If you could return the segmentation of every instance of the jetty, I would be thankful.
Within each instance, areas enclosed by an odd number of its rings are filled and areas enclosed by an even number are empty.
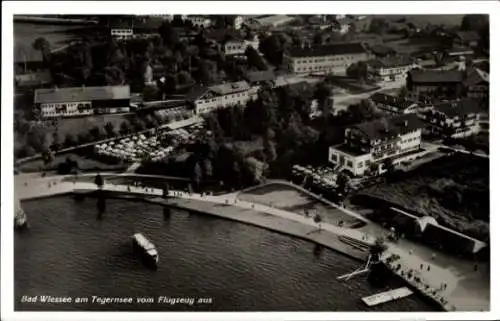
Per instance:
[[[365,265],[360,267],[354,271],[350,273],[342,275],[336,278],[339,280],[343,280],[347,281],[348,280],[352,277],[356,275],[357,275],[369,272],[370,264],[372,264],[371,255],[369,255],[367,261]]]
[[[362,301],[368,306],[375,306],[384,303],[407,297],[413,293],[413,291],[406,287],[399,288],[380,293],[366,297],[362,298]]]

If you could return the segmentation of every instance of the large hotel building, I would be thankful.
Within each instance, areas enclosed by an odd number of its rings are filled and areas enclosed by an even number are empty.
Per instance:
[[[352,64],[361,61],[365,61],[369,59],[369,54],[361,43],[340,43],[316,47],[302,47],[292,48],[288,54],[284,55],[285,62],[290,72],[299,73],[331,73],[340,75],[344,75],[348,67]]]

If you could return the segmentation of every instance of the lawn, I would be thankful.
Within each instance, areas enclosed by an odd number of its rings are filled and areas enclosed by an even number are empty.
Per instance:
[[[359,220],[328,204],[310,196],[302,191],[289,185],[274,183],[257,187],[243,192],[238,195],[239,199],[251,202],[267,205],[271,205],[276,208],[296,213],[304,216],[306,209],[312,217],[318,213],[326,222],[337,225],[342,220],[345,226],[351,226],[360,223]]]
[[[76,139],[81,134],[88,134],[91,129],[96,126],[104,130],[105,124],[109,122],[113,124],[115,131],[119,131],[121,125],[124,120],[127,120],[130,114],[106,114],[104,115],[95,115],[84,117],[59,119],[56,126],[51,126],[47,127],[47,137],[49,141],[52,141],[52,134],[57,130],[60,138],[64,140],[67,134],[73,135]]]
[[[442,157],[403,175],[400,179],[368,187],[360,190],[354,195],[365,194],[372,195],[397,204],[403,208],[434,217],[442,225],[455,229],[473,237],[484,240],[489,238],[490,197],[489,192],[489,159],[458,153],[450,156]]]
[[[124,163],[114,163],[114,164],[101,161],[94,158],[90,155],[82,155],[68,152],[56,155],[54,161],[49,165],[45,165],[41,159],[26,162],[18,166],[18,170],[22,172],[39,172],[41,169],[47,171],[52,171],[58,169],[59,164],[64,163],[68,157],[78,162],[79,170],[84,172],[87,171],[122,171],[129,167],[132,164]]]

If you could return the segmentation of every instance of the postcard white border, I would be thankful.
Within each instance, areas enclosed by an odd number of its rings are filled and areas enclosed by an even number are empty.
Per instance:
[[[1,173],[1,242],[1,306],[2,320],[98,320],[112,318],[118,320],[219,320],[348,320],[447,320],[500,319],[499,305],[493,302],[500,302],[498,290],[499,278],[497,273],[491,273],[491,311],[479,313],[371,313],[367,312],[347,313],[292,313],[278,312],[256,313],[149,313],[114,312],[112,316],[108,313],[92,312],[53,313],[47,312],[13,312],[13,235],[12,224],[13,202],[13,116],[12,112],[13,100],[13,23],[12,14],[46,14],[50,13],[73,14],[83,13],[94,14],[151,14],[266,14],[270,13],[291,14],[414,14],[459,14],[486,13],[490,15],[491,40],[497,39],[500,22],[500,4],[496,1],[394,1],[343,1],[339,2],[327,1],[233,1],[229,2],[219,1],[132,2],[124,1],[91,1],[85,2],[55,1],[15,2],[2,2],[2,123],[1,148],[2,152]],[[500,177],[498,167],[490,166],[491,214],[491,264],[491,272],[498,268],[498,245],[499,236],[494,232],[500,225],[496,210],[500,209],[498,199],[495,195]],[[497,122],[497,113],[494,103],[498,95],[494,88],[498,82],[498,61],[492,58],[491,65],[490,82],[492,82],[490,94],[491,122]],[[491,57],[499,57],[500,52],[498,41],[491,41]],[[490,124],[491,141],[496,142],[498,135],[495,124]],[[495,164],[499,154],[495,148],[491,148],[490,156],[491,164]]]

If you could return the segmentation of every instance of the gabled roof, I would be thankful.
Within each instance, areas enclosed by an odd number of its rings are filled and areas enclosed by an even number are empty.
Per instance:
[[[357,129],[366,135],[370,139],[374,140],[379,139],[392,138],[405,133],[419,129],[425,127],[417,116],[418,115],[411,114],[407,114],[386,119],[384,118],[355,125],[352,127]]]
[[[237,82],[221,84],[209,87],[210,91],[212,91],[220,95],[226,95],[235,93],[249,90],[250,88],[249,84],[245,81],[240,81],[238,82]]]
[[[349,54],[366,53],[365,49],[361,43],[339,43],[317,47],[297,47],[290,49],[289,53],[291,57],[306,57],[323,56],[336,55]]]
[[[434,106],[435,110],[444,114],[448,117],[452,118],[457,116],[462,117],[472,113],[477,113],[481,112],[478,101],[470,98],[466,98],[458,101],[447,102],[438,104]]]
[[[457,83],[462,82],[464,76],[461,71],[453,70],[410,70],[409,75],[410,79],[415,83],[434,83],[453,82]]]
[[[209,91],[209,88],[205,86],[199,84],[195,84],[197,85],[194,85],[186,96],[186,99],[192,101],[196,100],[203,96],[205,93]]]
[[[463,41],[476,41],[480,40],[480,37],[478,33],[474,31],[459,31],[457,32],[456,33],[456,37]]]
[[[407,56],[399,56],[395,57],[387,57],[369,61],[368,64],[375,68],[393,68],[397,67],[408,66],[413,64],[413,61],[411,57]]]
[[[477,68],[470,68],[467,72],[467,73],[466,77],[464,81],[464,85],[469,86],[477,84],[483,82],[489,83],[489,74]]]
[[[238,82],[228,83],[216,85],[208,87],[204,86],[198,84],[194,86],[186,96],[187,99],[192,101],[196,100],[200,98],[208,92],[212,92],[217,95],[222,96],[240,92],[250,90],[250,85],[245,81],[240,81]]]
[[[265,81],[272,81],[276,80],[276,76],[274,72],[271,70],[265,70],[263,71],[259,71],[249,72],[245,75],[245,79],[251,83],[253,83]]]
[[[79,87],[40,89],[35,90],[35,95],[34,99],[35,103],[53,103],[76,102],[84,101],[105,100],[115,100],[130,99],[130,87],[127,85],[123,86],[113,86],[91,87]]]
[[[391,106],[396,108],[400,110],[403,110],[417,103],[413,102],[413,101],[398,97],[385,94],[379,92],[374,94],[369,98],[373,101],[373,102]]]

